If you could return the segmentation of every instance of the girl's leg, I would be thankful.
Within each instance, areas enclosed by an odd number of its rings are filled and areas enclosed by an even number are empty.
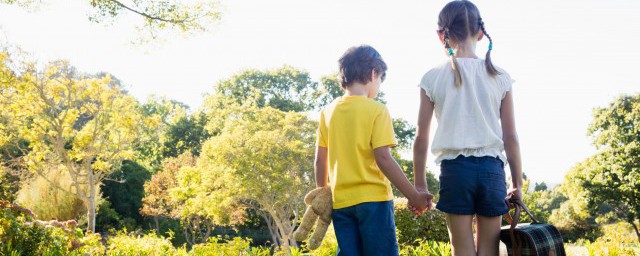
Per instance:
[[[493,256],[499,254],[499,239],[501,227],[501,216],[493,217],[477,216],[476,240],[477,238],[477,256]]]
[[[473,215],[462,215],[445,213],[450,239],[452,246],[452,255],[457,256],[476,256],[476,251],[474,241],[472,226]]]

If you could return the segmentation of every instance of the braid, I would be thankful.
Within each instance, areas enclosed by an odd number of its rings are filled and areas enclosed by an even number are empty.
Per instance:
[[[488,50],[486,54],[485,63],[486,68],[490,75],[495,76],[500,74],[500,73],[495,67],[492,63],[490,55],[491,52],[493,47],[493,43],[492,39],[488,33],[486,31],[482,18],[480,18],[479,23],[481,29],[483,34],[487,37],[489,41],[489,45]]]
[[[462,80],[461,75],[452,47],[450,46],[449,39],[450,39],[449,34],[449,29],[445,27],[443,30],[444,30],[444,39],[445,47],[448,51],[448,53],[451,59],[452,66],[453,72],[454,70],[455,83],[456,87],[460,87],[462,84]]]

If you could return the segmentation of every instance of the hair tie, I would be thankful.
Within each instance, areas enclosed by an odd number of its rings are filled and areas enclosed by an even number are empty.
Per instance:
[[[491,42],[488,47],[488,50],[491,51],[493,47],[493,45]]]
[[[453,52],[452,48],[449,48],[448,50],[450,55],[453,56],[454,54],[454,50]]]

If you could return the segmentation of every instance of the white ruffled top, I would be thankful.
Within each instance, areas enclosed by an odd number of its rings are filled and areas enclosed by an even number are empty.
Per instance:
[[[432,145],[432,153],[436,156],[435,163],[440,164],[442,160],[454,159],[460,155],[481,157],[486,156],[498,157],[506,164],[500,119],[500,110],[501,102],[507,92],[511,90],[513,81],[506,71],[496,68],[501,73],[494,77],[488,74],[483,59],[465,58],[456,58],[462,77],[462,87],[456,87],[453,69],[449,61],[428,71],[423,77],[419,85],[435,105],[435,112],[438,125]]]

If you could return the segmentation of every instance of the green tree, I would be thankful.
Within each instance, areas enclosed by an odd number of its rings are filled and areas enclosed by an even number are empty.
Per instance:
[[[142,128],[140,139],[136,145],[136,151],[139,152],[137,159],[144,167],[154,172],[160,171],[163,160],[169,158],[176,157],[186,152],[190,152],[192,155],[199,156],[201,145],[210,135],[205,128],[206,122],[206,115],[202,112],[197,112],[193,114],[188,113],[189,107],[182,103],[164,98],[160,98],[152,96],[147,99],[147,102],[141,105],[141,112],[147,121],[146,125]]]
[[[177,0],[153,1],[148,1],[132,0],[128,1],[116,0],[93,0],[89,2],[92,10],[88,11],[89,20],[98,23],[111,23],[125,14],[133,14],[140,19],[136,27],[142,34],[142,40],[155,39],[160,35],[167,30],[180,32],[190,34],[205,31],[216,22],[220,20],[221,14],[219,4],[215,1],[190,1],[186,2]],[[41,1],[31,0],[0,0],[0,4],[13,4],[28,8],[39,5]]]
[[[591,240],[595,240],[599,235],[600,230],[596,222],[595,215],[589,211],[589,200],[592,196],[591,193],[583,188],[580,176],[588,169],[591,162],[587,160],[574,166],[565,176],[565,178],[561,185],[553,190],[565,198],[559,200],[559,207],[553,209],[548,221],[557,227],[565,239],[574,241],[580,238],[585,238]],[[525,196],[527,206],[531,205]]]
[[[150,179],[151,175],[149,171],[142,166],[126,159],[122,164],[121,168],[113,173],[109,179],[105,179],[101,188],[102,194],[105,199],[117,214],[119,214],[121,219],[132,226],[142,223],[143,219],[139,211],[142,206],[142,199],[144,196],[144,185],[145,181]]]
[[[199,163],[201,170],[217,170],[220,183],[234,184],[234,186],[222,187],[217,192],[227,196],[233,196],[258,212],[266,221],[271,233],[274,244],[288,250],[289,246],[297,244],[291,236],[305,207],[303,200],[305,193],[309,191],[313,182],[313,156],[315,145],[315,137],[316,123],[307,119],[305,115],[293,112],[285,112],[269,107],[259,108],[249,101],[244,105],[229,105],[231,115],[227,116],[220,134],[213,137],[204,144]]]
[[[15,72],[10,69],[0,68],[0,79],[2,88],[0,122],[4,125],[0,128],[1,140],[11,143],[22,151],[20,161],[25,169],[37,173],[43,178],[47,178],[46,173],[52,170],[60,170],[68,173],[72,181],[71,186],[66,188],[51,180],[47,179],[54,186],[80,198],[86,205],[88,212],[88,230],[95,231],[95,220],[96,202],[99,197],[98,188],[102,181],[118,168],[122,160],[133,156],[133,151],[131,146],[136,137],[139,117],[136,100],[125,93],[107,76],[97,78],[83,77],[66,61],[51,62],[42,70],[37,69],[34,63],[25,63],[17,66],[19,70]],[[7,59],[1,65],[9,66]]]
[[[640,218],[640,93],[632,96],[622,96],[616,99],[608,106],[594,109],[594,119],[589,127],[588,132],[598,150],[597,154],[586,161],[584,172],[578,176],[585,190],[591,192],[590,203],[592,209],[599,205],[604,204],[611,206],[616,214],[633,226],[637,236],[640,241],[640,231],[636,223]]]
[[[241,72],[224,81],[217,83],[213,95],[209,96],[209,100],[216,100],[220,101],[220,97],[229,99],[237,104],[242,104],[247,101],[251,100],[255,102],[258,107],[264,107],[269,106],[284,111],[290,111],[301,112],[311,110],[316,107],[315,101],[317,96],[317,83],[311,80],[308,72],[299,70],[289,66],[285,66],[281,68],[263,71],[253,69]]]

